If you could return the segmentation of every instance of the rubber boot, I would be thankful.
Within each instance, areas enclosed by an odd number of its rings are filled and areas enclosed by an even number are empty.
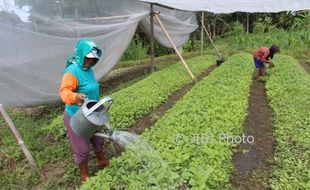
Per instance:
[[[107,159],[105,159],[104,155],[105,155],[103,151],[98,151],[100,152],[95,152],[96,156],[96,159],[98,167],[102,169],[108,166],[109,164],[109,160]]]
[[[89,177],[88,164],[88,162],[87,161],[83,161],[80,165],[79,163],[80,175],[80,180],[83,182],[87,181]]]

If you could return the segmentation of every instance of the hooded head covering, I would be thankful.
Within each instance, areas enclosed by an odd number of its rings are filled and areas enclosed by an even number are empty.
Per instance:
[[[96,60],[94,64],[95,65],[99,60],[102,55],[102,51],[101,50],[92,40],[88,39],[82,39],[80,40],[79,40],[76,46],[75,51],[73,56],[67,60],[67,62],[66,67],[67,67],[72,64],[76,64],[82,68],[83,68],[84,62],[85,57],[95,58]]]
[[[269,56],[272,60],[274,55],[274,54],[281,51],[280,50],[280,49],[278,45],[273,44],[270,48],[270,50],[269,48],[270,54]]]

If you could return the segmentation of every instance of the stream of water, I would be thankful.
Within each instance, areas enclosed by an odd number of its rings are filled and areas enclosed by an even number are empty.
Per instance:
[[[150,144],[142,137],[132,132],[124,131],[115,131],[110,138],[125,149],[131,151],[136,158],[141,164],[145,166],[145,162],[156,161],[156,162],[160,162],[161,166],[165,167],[167,164],[161,157],[158,151],[157,151],[153,148],[151,144]]]

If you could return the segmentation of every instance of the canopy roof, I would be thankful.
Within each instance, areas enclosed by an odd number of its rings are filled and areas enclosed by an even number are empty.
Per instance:
[[[306,10],[310,9],[310,0],[141,0],[139,1],[157,4],[176,9],[187,11],[206,11],[216,13],[231,13],[240,11],[241,12],[272,12],[291,11]]]

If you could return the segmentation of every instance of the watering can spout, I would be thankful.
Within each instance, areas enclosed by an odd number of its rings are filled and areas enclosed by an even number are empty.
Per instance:
[[[109,134],[103,133],[95,133],[94,136],[95,136],[103,138],[110,140],[113,140],[112,135],[113,135],[113,131],[111,134],[109,131]]]
[[[112,131],[113,133],[113,129],[112,126],[108,123],[105,124],[105,125],[109,132]]]

